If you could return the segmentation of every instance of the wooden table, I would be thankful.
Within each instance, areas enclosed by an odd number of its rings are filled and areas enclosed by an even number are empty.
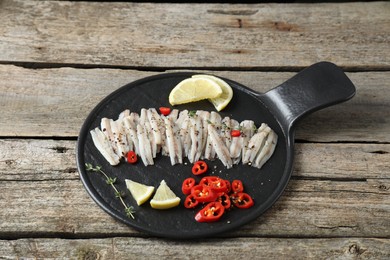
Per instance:
[[[238,258],[293,259],[302,258],[325,259],[390,259],[390,2],[295,4],[210,4],[130,3],[0,0],[0,13],[0,257],[7,259],[79,258],[84,259],[155,259]],[[291,181],[279,201],[261,217],[237,230],[216,237],[191,241],[179,241],[151,237],[113,219],[94,203],[83,187],[76,168],[75,147],[81,125],[93,107],[104,97],[124,84],[143,77],[169,71],[199,71],[233,79],[257,91],[264,92],[278,85],[305,67],[322,60],[331,61],[343,68],[356,86],[358,94],[350,101],[312,114],[299,124],[296,136],[295,167]]]

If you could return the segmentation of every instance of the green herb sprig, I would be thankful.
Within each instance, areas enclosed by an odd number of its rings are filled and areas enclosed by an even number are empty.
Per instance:
[[[106,183],[111,186],[114,190],[115,194],[115,197],[119,199],[123,205],[125,209],[125,212],[127,216],[132,218],[133,219],[135,218],[133,214],[134,212],[135,214],[134,208],[131,206],[127,206],[123,199],[124,195],[125,194],[121,192],[116,188],[115,184],[117,180],[116,178],[112,178],[110,177],[103,171],[101,166],[95,166],[95,167],[91,164],[90,163],[86,163],[85,166],[86,166],[86,170],[89,171],[101,173],[105,178],[106,179]]]
[[[188,112],[188,116],[191,117],[195,117],[196,115],[196,110],[191,110]]]

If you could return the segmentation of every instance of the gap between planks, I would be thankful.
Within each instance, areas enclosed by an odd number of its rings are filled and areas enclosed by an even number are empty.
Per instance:
[[[216,71],[241,71],[243,72],[247,71],[252,72],[298,72],[306,68],[308,66],[277,66],[273,67],[269,66],[259,66],[237,67],[216,67],[212,66],[192,67],[178,66],[172,67],[166,66],[162,67],[134,66],[117,65],[103,64],[89,64],[67,63],[56,63],[34,62],[28,62],[0,61],[0,65],[13,65],[17,67],[28,69],[56,69],[63,68],[86,69],[109,69],[132,70],[148,72],[164,72],[172,70],[186,70],[207,71],[211,70]],[[390,67],[373,65],[364,67],[354,66],[340,66],[344,72],[383,72],[390,71]]]

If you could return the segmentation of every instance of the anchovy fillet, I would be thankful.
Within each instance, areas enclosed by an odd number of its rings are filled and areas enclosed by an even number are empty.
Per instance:
[[[263,123],[258,130],[251,138],[248,143],[248,145],[247,149],[243,158],[243,163],[252,163],[259,152],[260,150],[263,146],[268,135],[271,130],[267,125]]]
[[[267,137],[267,139],[260,153],[258,154],[254,163],[253,166],[258,168],[260,169],[270,158],[274,152],[275,148],[276,148],[277,140],[278,139],[277,134],[273,131],[271,130]]]
[[[99,128],[96,128],[90,131],[90,132],[93,142],[95,146],[103,156],[111,165],[115,165],[119,164],[120,161],[120,157],[112,150],[111,144],[107,137],[106,136]]]
[[[152,150],[150,142],[147,136],[147,132],[145,128],[139,124],[137,126],[137,135],[139,143],[140,151],[139,150],[141,158],[145,166],[151,165],[155,164],[154,163],[152,155]]]
[[[226,146],[222,139],[220,137],[216,129],[213,125],[209,124],[208,127],[208,132],[211,139],[211,142],[215,150],[218,157],[222,162],[228,169],[232,167],[233,165],[232,159],[231,159],[229,151]]]
[[[181,165],[182,161],[181,144],[179,139],[175,134],[175,130],[171,118],[166,118],[164,119],[166,130],[167,144],[169,153],[170,161],[171,159],[171,164],[174,165],[180,163]]]
[[[169,156],[172,165],[183,163],[183,159],[187,158],[189,162],[193,163],[201,159],[213,160],[219,158],[226,168],[231,168],[237,163],[247,164],[260,168],[267,162],[274,152],[277,142],[277,134],[264,122],[257,130],[253,120],[244,120],[240,122],[227,116],[222,118],[220,114],[201,110],[195,111],[184,110],[180,112],[175,108],[168,116],[161,115],[155,108],[142,108],[139,114],[126,109],[120,113],[117,120],[106,118],[101,119],[100,130],[98,127],[90,131],[91,136],[95,146],[105,159],[112,165],[118,165],[122,157],[126,159],[126,154],[130,151],[134,151],[141,159],[145,166],[154,164],[154,160],[160,152],[162,156]],[[232,136],[232,130],[240,130],[240,136]]]

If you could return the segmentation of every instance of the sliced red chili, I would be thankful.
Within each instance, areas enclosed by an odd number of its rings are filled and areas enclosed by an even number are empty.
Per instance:
[[[201,179],[200,184],[211,187],[212,190],[218,193],[223,192],[225,192],[226,193],[228,188],[226,183],[225,180],[222,179],[216,176],[208,176]]]
[[[169,107],[160,107],[159,110],[162,115],[166,116],[170,114],[171,110]]]
[[[191,189],[195,186],[196,183],[194,178],[188,178],[184,180],[182,184],[182,190],[183,194],[187,195],[191,193]]]
[[[202,161],[199,161],[195,162],[192,168],[192,173],[195,175],[199,175],[204,173],[207,172],[208,168],[208,166],[206,162]]]
[[[229,209],[231,206],[231,201],[229,195],[225,193],[220,193],[217,198],[216,201],[220,202],[225,208],[225,209]]]
[[[245,191],[244,190],[244,189],[242,181],[238,180],[233,180],[232,183],[232,188],[231,186],[232,192],[233,192],[237,193]]]
[[[195,220],[199,222],[212,222],[217,221],[221,218],[225,211],[224,207],[220,202],[216,201],[215,202],[211,202],[208,204],[195,215]]]
[[[214,201],[216,198],[216,194],[210,187],[203,185],[199,185],[196,185],[192,188],[191,193],[197,201],[202,203]]]
[[[226,193],[230,193],[231,191],[231,184],[229,180],[224,180],[226,184],[227,188],[227,189]]]
[[[241,131],[239,130],[232,130],[231,132],[231,136],[234,137],[239,137],[241,135]]]
[[[191,194],[189,194],[186,198],[184,202],[185,209],[186,208],[192,208],[196,207],[199,203],[199,201],[195,199],[195,197]]]
[[[242,192],[238,193],[234,193],[236,194],[231,195],[231,199],[234,206],[241,209],[246,209],[252,207],[254,204],[254,202],[250,195],[246,193]]]
[[[129,163],[133,164],[137,162],[138,158],[137,159],[137,154],[133,151],[129,151],[127,154],[126,158],[128,163]]]

